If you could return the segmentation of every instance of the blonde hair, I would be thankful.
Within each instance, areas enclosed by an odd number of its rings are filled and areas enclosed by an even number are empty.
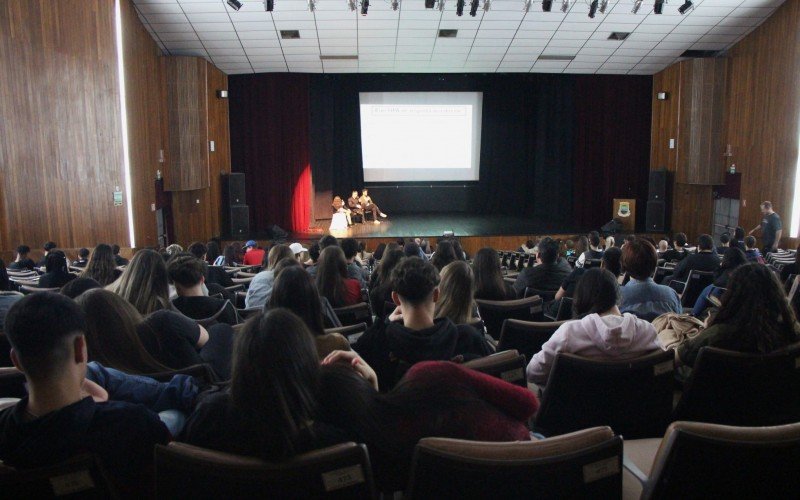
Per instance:
[[[169,280],[165,263],[161,255],[152,250],[145,249],[137,252],[119,278],[105,289],[116,293],[136,308],[140,314],[147,315],[155,311],[163,309],[173,309],[169,297]]]
[[[471,267],[465,261],[455,261],[443,267],[440,273],[441,280],[439,285],[440,295],[435,307],[434,318],[448,317],[454,324],[466,324],[472,321],[474,304],[474,275]]]
[[[279,244],[272,247],[268,253],[267,262],[267,269],[270,270],[274,269],[278,262],[286,258],[295,259],[295,254],[291,251],[290,247],[284,244]]]

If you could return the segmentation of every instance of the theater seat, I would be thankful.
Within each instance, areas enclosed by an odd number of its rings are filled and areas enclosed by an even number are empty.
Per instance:
[[[527,382],[525,372],[527,364],[525,356],[520,354],[515,350],[508,350],[466,362],[463,366],[495,377],[505,381],[522,387],[527,388]]]
[[[533,322],[511,319],[507,319],[503,323],[497,349],[501,351],[512,349],[517,350],[529,360],[542,349],[542,346],[564,322]]]
[[[521,442],[481,442],[442,438],[423,438],[415,449],[410,480],[406,497],[412,499],[481,498],[505,499],[516,498],[620,498],[622,487],[622,439],[607,427],[597,427],[553,438]]]
[[[357,324],[334,328],[325,329],[325,334],[337,333],[345,337],[350,344],[354,344],[361,336],[367,330],[367,323],[359,323]]]
[[[503,322],[507,319],[515,319],[527,321],[540,321],[544,318],[543,313],[543,301],[541,297],[535,296],[520,299],[503,301],[496,301],[476,299],[476,303],[489,335],[494,339],[499,340]]]
[[[237,455],[210,450],[182,443],[173,442],[167,446],[157,445],[155,453],[156,479],[156,498],[171,499],[271,498],[316,498],[375,499],[376,495],[367,448],[364,444],[345,443],[303,454],[284,462],[268,462],[257,458]]]
[[[85,454],[56,465],[28,470],[17,470],[0,464],[0,494],[3,498],[24,499],[62,498],[97,499],[119,498],[98,460],[93,455]]]
[[[678,421],[669,426],[663,439],[653,439],[625,441],[625,498],[659,499],[690,498],[796,498],[800,489],[800,475],[797,468],[800,463],[800,423],[773,427],[735,427],[703,423]]]
[[[365,323],[369,326],[372,326],[373,320],[369,304],[365,302],[360,302],[360,303],[349,306],[334,308],[334,312],[343,326],[355,325],[361,323]]]

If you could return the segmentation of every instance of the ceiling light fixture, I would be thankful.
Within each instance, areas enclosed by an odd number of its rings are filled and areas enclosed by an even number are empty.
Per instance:
[[[601,14],[605,14],[608,4],[608,0],[603,0],[600,2],[599,11]]]
[[[484,0],[483,7],[484,12],[488,12],[491,8],[491,1],[493,0]]]
[[[592,0],[590,4],[589,11],[589,15],[588,13],[589,18],[593,18],[595,17],[598,6],[598,0]]]
[[[479,0],[471,0],[470,9],[470,16],[474,17],[476,16],[479,5]]]
[[[684,4],[679,7],[678,9],[679,13],[683,15],[687,12],[693,8],[693,2],[690,0],[685,0]]]
[[[239,0],[227,0],[227,4],[233,9],[236,11],[239,11],[243,5]]]
[[[391,0],[391,3],[390,3],[392,11],[397,11],[399,7],[399,0]]]
[[[440,11],[443,11],[445,7],[445,0],[437,0],[436,4],[436,8]]]
[[[315,0],[308,0],[308,9],[310,12],[314,12],[316,7],[316,5]]]
[[[561,11],[566,13],[569,9],[570,5],[570,1],[568,0],[562,0],[562,2]]]
[[[664,0],[655,0],[653,13],[658,15],[662,14],[663,8]]]
[[[362,16],[366,16],[368,14],[369,4],[369,0],[361,0],[361,8],[360,12]]]
[[[463,15],[465,0],[457,0],[456,3],[456,15],[459,16],[459,17]]]
[[[542,10],[545,12],[550,12],[552,8],[552,0],[542,0]]]
[[[639,9],[640,9],[642,4],[642,0],[634,0],[634,4],[631,12],[634,14],[638,13]]]
[[[352,12],[356,11],[357,6],[356,1],[357,0],[347,0],[348,9]]]
[[[264,0],[264,3],[265,11],[270,12],[272,12],[274,7],[274,0]]]

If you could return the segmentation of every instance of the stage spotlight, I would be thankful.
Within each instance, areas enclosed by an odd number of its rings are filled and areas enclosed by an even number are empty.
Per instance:
[[[435,0],[425,0],[425,8],[428,9],[433,9],[435,5]]]
[[[368,12],[369,4],[369,0],[361,0],[361,8],[360,12],[362,16],[366,16]]]
[[[655,0],[654,7],[654,14],[658,15],[662,14],[664,0]]]
[[[598,6],[598,0],[592,0],[590,4],[589,13],[588,15],[590,19],[595,17]]]
[[[356,0],[347,0],[348,7],[351,12],[357,11],[356,10],[357,7]]]
[[[552,0],[542,0],[542,11],[545,12],[550,12],[552,8]]]
[[[568,0],[562,0],[562,2],[561,11],[566,13],[569,9],[570,5],[570,1]]]
[[[683,15],[688,11],[692,9],[694,3],[690,0],[685,0],[684,4],[678,8],[679,13]]]
[[[265,11],[270,12],[272,12],[274,7],[274,0],[264,0]]]
[[[476,16],[479,5],[479,0],[471,0],[470,15],[470,16],[474,17]]]
[[[445,0],[437,0],[436,5],[436,7],[440,12],[444,10],[445,4]]]
[[[233,9],[238,12],[243,5],[239,0],[227,0],[227,4]]]
[[[608,2],[608,0],[603,0],[600,2],[599,11],[601,14],[605,14],[607,8]]]
[[[631,12],[634,14],[638,13],[638,12],[640,9],[642,4],[642,0],[634,0],[634,4]]]
[[[391,0],[390,6],[393,11],[397,11],[399,7],[399,0]]]
[[[488,12],[491,8],[491,1],[493,0],[484,0],[483,8],[484,12]]]
[[[308,0],[308,9],[310,12],[314,12],[316,4],[315,5],[315,0]]]
[[[457,16],[462,16],[464,8],[465,0],[457,0],[456,3],[456,12]]]

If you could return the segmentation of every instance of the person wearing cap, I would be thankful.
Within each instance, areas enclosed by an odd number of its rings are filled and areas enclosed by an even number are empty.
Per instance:
[[[261,266],[265,255],[265,251],[257,246],[257,242],[253,240],[250,240],[245,243],[245,254],[243,258],[243,264],[246,266]]]
[[[303,253],[308,252],[308,249],[302,246],[302,244],[295,242],[289,246],[290,250],[294,253],[295,257],[301,264],[304,262]]]

